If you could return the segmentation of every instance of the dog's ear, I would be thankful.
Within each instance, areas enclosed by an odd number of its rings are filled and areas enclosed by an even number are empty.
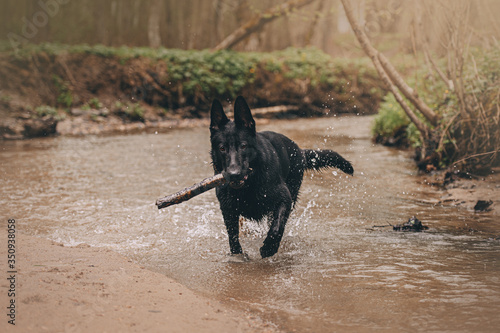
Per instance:
[[[242,128],[246,128],[255,134],[256,129],[255,122],[252,116],[250,109],[245,100],[242,96],[238,96],[235,102],[234,109],[234,120],[237,127]]]
[[[229,120],[225,114],[222,106],[219,100],[215,99],[214,100],[211,107],[211,117],[210,130],[213,131],[219,130],[223,128],[229,121]]]

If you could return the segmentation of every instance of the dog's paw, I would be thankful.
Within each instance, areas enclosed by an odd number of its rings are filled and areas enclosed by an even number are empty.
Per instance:
[[[262,258],[265,258],[270,257],[276,254],[279,248],[279,243],[277,244],[269,244],[271,245],[266,244],[260,248],[260,253]]]
[[[248,254],[243,252],[244,253],[236,254],[228,254],[227,259],[228,257],[227,262],[239,263],[246,262],[250,261],[250,256],[249,258]]]

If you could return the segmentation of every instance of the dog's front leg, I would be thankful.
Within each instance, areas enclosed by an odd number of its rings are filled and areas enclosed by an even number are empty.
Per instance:
[[[291,200],[281,203],[277,208],[273,214],[272,218],[273,218],[270,229],[265,240],[264,239],[264,244],[261,248],[260,251],[262,258],[264,258],[272,256],[278,251],[280,244],[291,209]]]
[[[231,212],[224,212],[223,210],[223,215],[224,221],[227,231],[229,238],[229,242],[230,250],[231,254],[243,254],[242,249],[239,240],[239,216]]]

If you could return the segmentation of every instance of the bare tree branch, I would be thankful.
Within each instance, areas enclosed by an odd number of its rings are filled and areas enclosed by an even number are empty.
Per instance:
[[[429,70],[432,76],[435,71],[441,79],[447,86],[450,91],[454,91],[453,81],[445,75],[445,74],[437,65],[430,53],[428,40],[425,36],[425,31],[422,19],[422,14],[423,10],[421,6],[423,4],[427,12],[430,12],[425,2],[416,1],[415,6],[416,22],[418,29],[415,30],[418,42],[424,52],[424,56]]]
[[[429,61],[431,65],[434,70],[447,86],[450,91],[454,91],[454,87],[453,80],[449,79],[437,65],[429,53],[429,51],[427,45],[425,45],[424,48],[424,52],[426,57]]]
[[[225,49],[229,49],[233,47],[251,34],[261,29],[266,24],[281,16],[291,12],[292,10],[300,8],[314,1],[315,0],[289,0],[279,5],[269,9],[262,13],[258,14],[237,29],[211,50],[216,51]]]
[[[434,125],[437,125],[439,118],[437,114],[423,101],[419,98],[417,93],[410,87],[406,83],[397,71],[389,61],[383,54],[378,52],[378,58],[384,69],[391,79],[394,84],[396,85],[406,98],[410,100],[415,107],[424,115],[424,117]]]
[[[466,28],[469,26],[470,10],[470,3],[467,1],[455,1],[447,7],[445,22],[447,24],[448,36],[447,54],[448,56],[448,70],[453,83],[454,89],[460,103],[460,111],[463,119],[471,118],[473,113],[469,105],[466,101],[466,97],[463,74],[465,61],[470,44],[471,32]],[[473,134],[474,130],[469,122],[464,122],[464,124]]]
[[[404,100],[399,91],[385,70],[380,60],[379,53],[371,44],[367,36],[358,23],[354,16],[349,0],[341,0],[347,17],[354,32],[364,51],[371,59],[377,71],[381,78],[410,119],[415,125],[424,139],[423,142],[428,138],[429,130],[427,126],[422,122],[410,108]]]

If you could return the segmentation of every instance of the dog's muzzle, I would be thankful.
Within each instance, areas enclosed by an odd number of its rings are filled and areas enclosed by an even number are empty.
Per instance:
[[[245,175],[243,178],[243,179],[236,181],[231,181],[229,182],[229,186],[234,189],[239,189],[243,187],[244,187],[245,183],[248,178],[248,175]]]
[[[229,176],[225,179],[227,180],[230,187],[234,189],[240,189],[245,186],[246,182],[251,174],[252,174],[253,170],[252,168],[249,168],[247,174],[242,178],[241,178],[237,175],[229,173],[227,176]]]

